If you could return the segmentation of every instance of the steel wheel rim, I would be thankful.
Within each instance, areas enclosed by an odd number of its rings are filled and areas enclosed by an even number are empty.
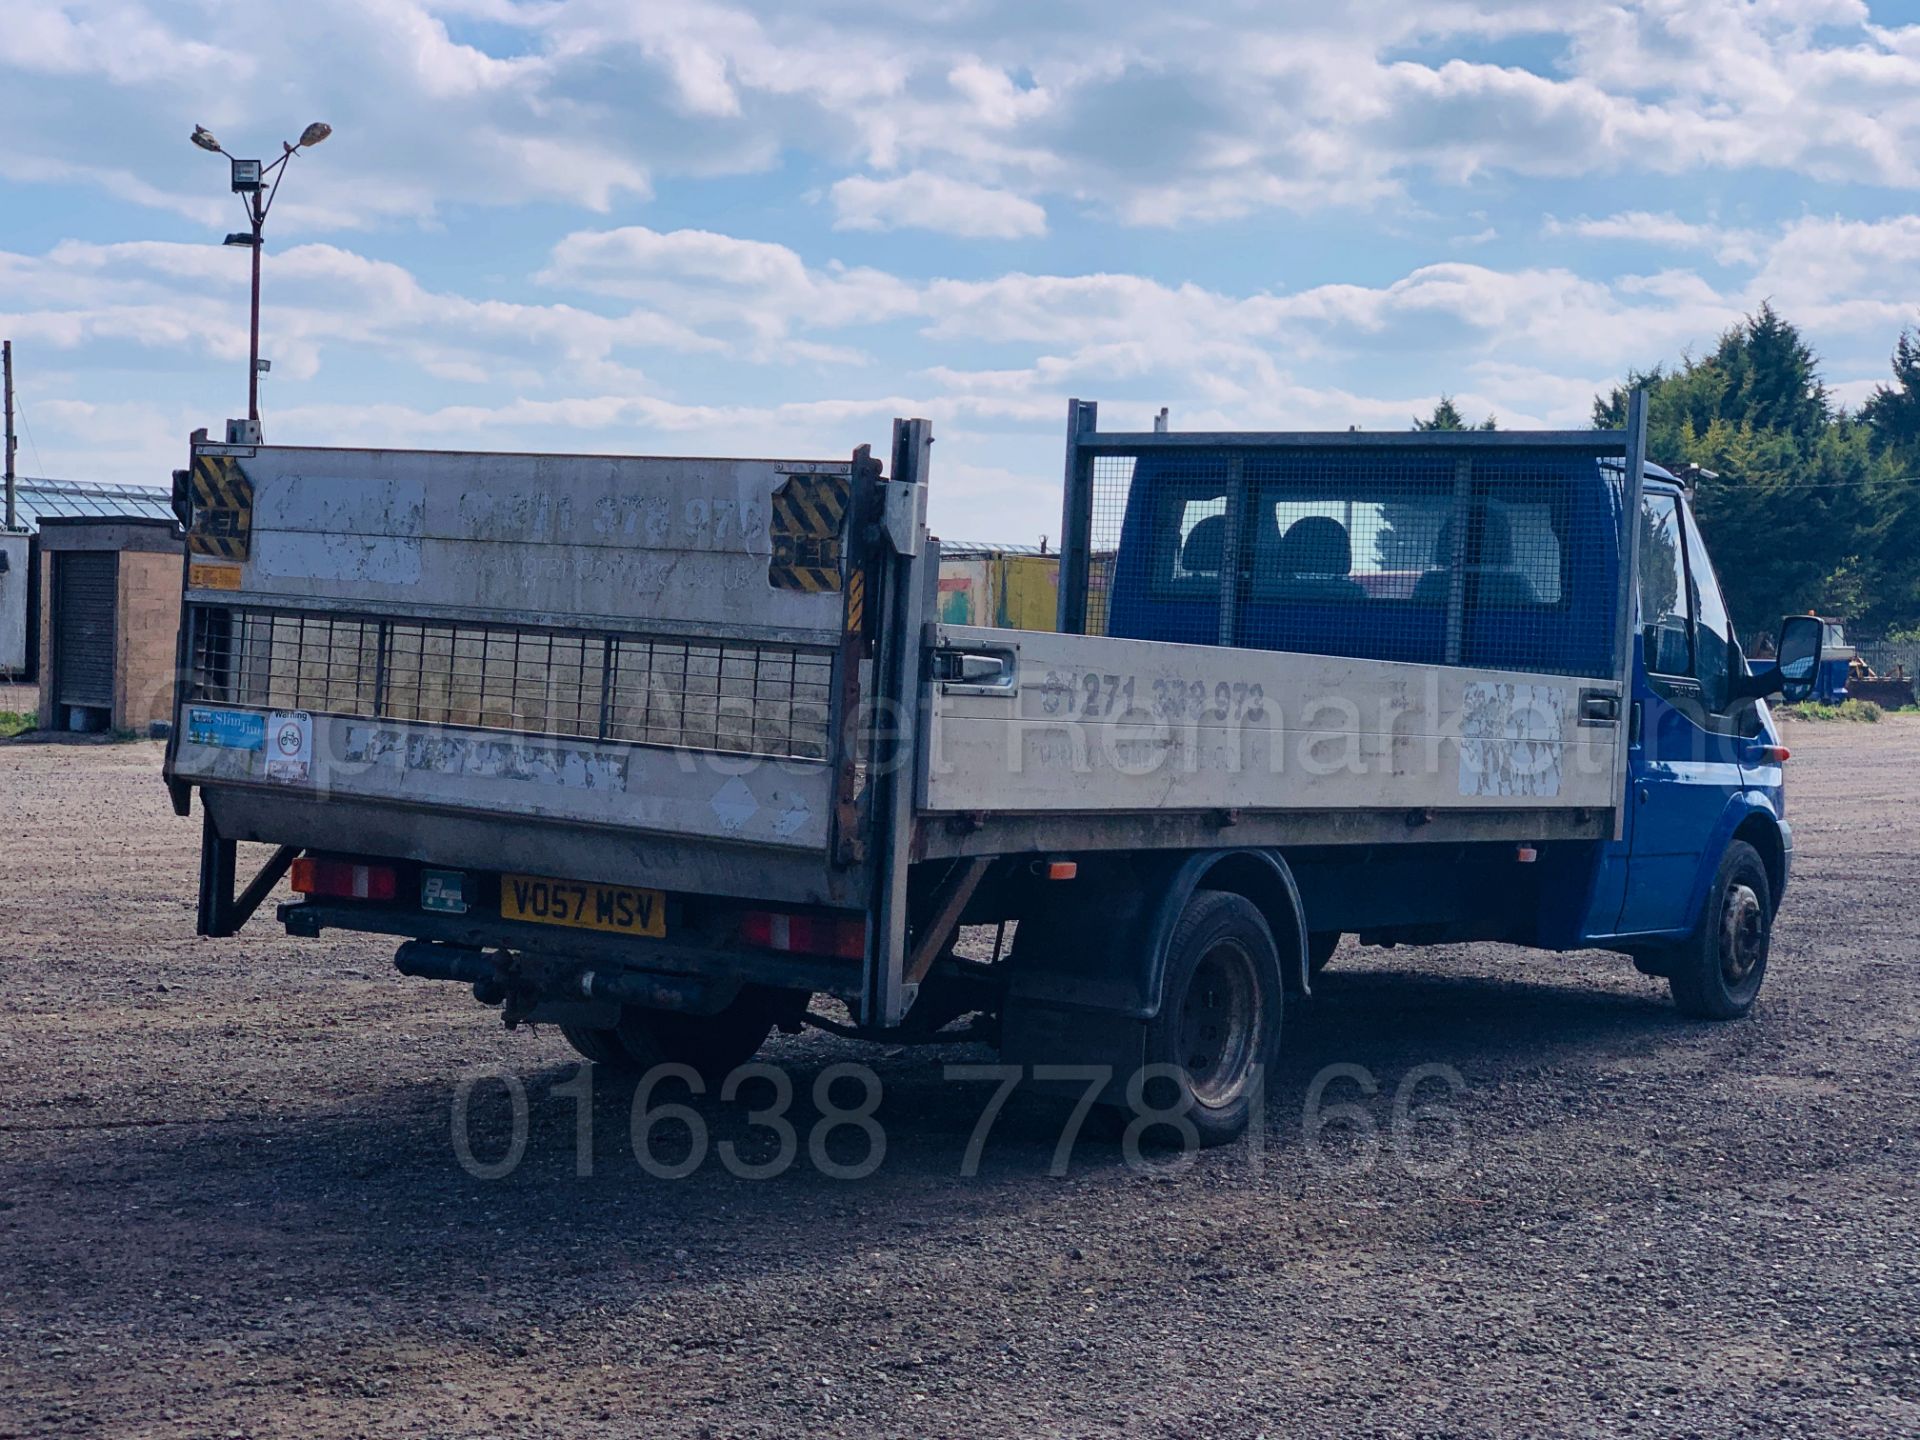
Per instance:
[[[1735,883],[1728,888],[1722,914],[1721,961],[1723,978],[1730,987],[1739,985],[1750,977],[1760,964],[1764,951],[1765,930],[1764,911],[1758,895],[1749,885]]]
[[[1223,939],[1210,948],[1195,966],[1182,1000],[1178,1027],[1179,1061],[1196,1101],[1213,1109],[1229,1104],[1247,1087],[1264,1010],[1252,953],[1237,940]]]

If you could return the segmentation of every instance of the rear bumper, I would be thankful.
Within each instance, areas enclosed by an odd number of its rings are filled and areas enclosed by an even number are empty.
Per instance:
[[[864,866],[836,867],[825,853],[639,830],[530,813],[512,816],[340,794],[312,795],[292,789],[193,782],[220,835],[226,839],[294,846],[305,850],[374,855],[441,867],[482,871],[511,870],[617,884],[641,884],[673,892],[751,898],[772,902],[864,909],[872,889]]]
[[[477,950],[506,950],[549,971],[592,967],[729,980],[852,998],[859,994],[862,969],[857,961],[693,943],[676,943],[507,921],[487,915],[436,915],[405,906],[361,902],[302,900],[280,904],[276,914],[291,935],[312,938],[329,929],[391,935],[403,940],[423,940]]]

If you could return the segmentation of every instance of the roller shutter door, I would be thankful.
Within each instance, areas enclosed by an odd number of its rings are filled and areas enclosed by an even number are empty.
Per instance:
[[[54,631],[55,697],[59,705],[112,708],[113,696],[117,575],[117,553],[109,551],[72,551],[54,555]]]

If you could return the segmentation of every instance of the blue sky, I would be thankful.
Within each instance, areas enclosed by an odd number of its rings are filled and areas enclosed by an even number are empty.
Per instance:
[[[1920,320],[1920,0],[1370,0],[1166,5],[903,0],[334,0],[323,6],[213,0],[0,0],[0,331],[15,338],[28,473],[164,483],[192,429],[245,411],[245,254],[218,243],[241,219],[221,161],[187,144],[201,122],[235,153],[272,156],[312,118],[336,127],[327,144],[298,157],[269,223],[263,333],[265,430],[279,443],[815,456],[885,445],[890,416],[926,414],[936,425],[933,521],[950,538],[1026,541],[1057,529],[1060,434],[1068,395],[1099,399],[1106,428],[1139,428],[1164,404],[1178,427],[1403,428],[1443,391],[1511,426],[1584,424],[1593,393],[1634,367],[1676,358],[1768,298],[1812,339],[1839,398],[1854,404],[1883,376],[1895,334]]]

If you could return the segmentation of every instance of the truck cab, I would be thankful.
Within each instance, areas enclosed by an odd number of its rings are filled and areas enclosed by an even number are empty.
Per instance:
[[[1598,945],[1631,954],[1644,971],[1673,978],[1682,1006],[1702,1015],[1739,1013],[1757,992],[1762,965],[1753,953],[1727,970],[1739,982],[1726,992],[1681,973],[1680,952],[1709,932],[1756,951],[1756,912],[1778,910],[1793,857],[1779,737],[1763,696],[1785,682],[1747,666],[1684,486],[1665,468],[1640,460],[1637,503],[1622,498],[1628,458],[1520,445],[1494,450],[1463,437],[1450,447],[1303,443],[1231,451],[1225,436],[1214,454],[1152,449],[1135,455],[1113,549],[1091,565],[1093,601],[1064,621],[1133,640],[1231,645],[1452,668],[1495,667],[1544,675],[1622,678],[1618,699],[1597,686],[1581,690],[1582,723],[1619,729],[1612,833],[1553,853],[1550,886],[1491,887],[1477,906],[1430,904],[1425,925],[1391,926],[1313,897],[1339,893],[1335,883],[1306,886],[1316,953],[1329,950],[1336,925],[1379,939],[1497,937],[1558,950]],[[1790,619],[1797,691],[1805,693],[1809,649],[1818,658],[1823,622]],[[1621,523],[1628,504],[1639,512],[1634,528]]]
[[[1789,881],[1793,835],[1785,813],[1784,763],[1789,756],[1739,646],[1709,554],[1683,487],[1668,473],[1650,465],[1643,488],[1635,592],[1634,682],[1622,838],[1601,854],[1588,931],[1594,942],[1631,950],[1652,973],[1669,973],[1673,950],[1709,924],[1736,927],[1739,916],[1705,914],[1713,904],[1741,909],[1759,898],[1776,911]],[[1716,886],[1732,846],[1757,856],[1768,882],[1764,891]],[[1791,648],[1803,651],[1811,635],[1816,654],[1820,635],[1812,626],[1796,626]]]

